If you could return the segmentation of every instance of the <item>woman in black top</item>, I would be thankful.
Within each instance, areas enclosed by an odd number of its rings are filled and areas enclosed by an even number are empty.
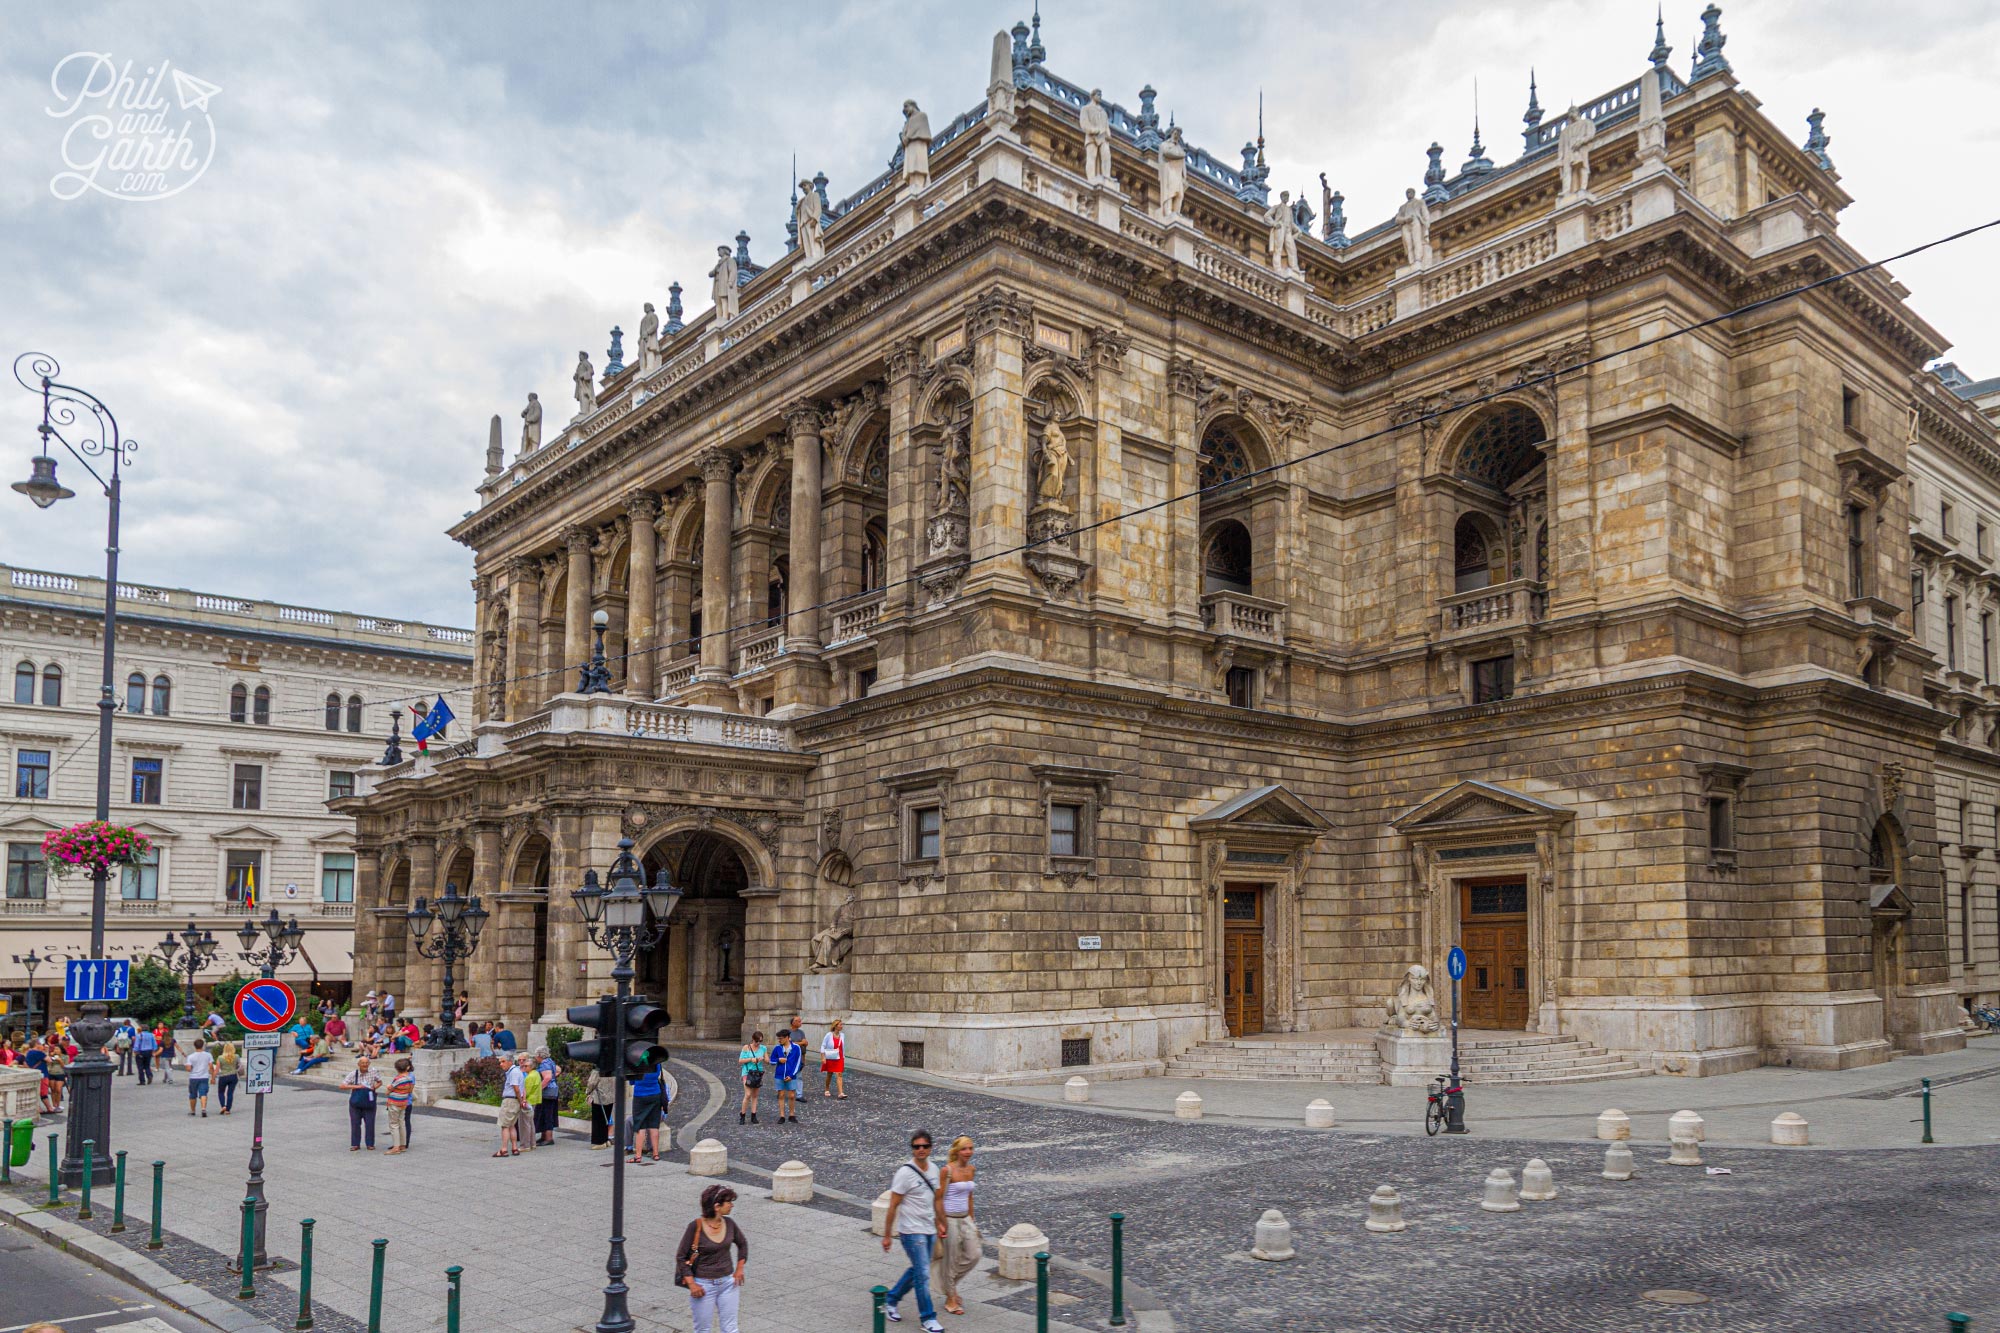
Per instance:
[[[676,1254],[676,1284],[687,1288],[691,1301],[693,1333],[737,1333],[738,1298],[748,1254],[747,1238],[729,1215],[737,1196],[728,1186],[710,1185],[701,1196],[701,1217],[689,1223]],[[729,1252],[733,1245],[736,1255],[732,1266]]]

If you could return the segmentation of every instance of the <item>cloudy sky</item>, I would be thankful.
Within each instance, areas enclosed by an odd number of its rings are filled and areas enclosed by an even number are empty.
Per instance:
[[[504,415],[510,452],[527,390],[564,410],[578,347],[602,367],[608,332],[680,279],[698,310],[714,245],[747,227],[759,259],[781,247],[790,161],[827,172],[836,198],[878,173],[893,150],[901,98],[915,96],[939,126],[982,97],[991,34],[1021,16],[1027,2],[873,0],[795,5],[404,3],[160,5],[10,6],[0,63],[0,349],[53,352],[70,378],[105,397],[143,450],[128,482],[124,566],[129,579],[454,624],[470,623],[470,554],[441,534],[474,500],[490,414]],[[1318,171],[1346,193],[1352,231],[1385,219],[1438,138],[1453,166],[1466,156],[1477,80],[1490,155],[1513,157],[1531,64],[1551,112],[1636,76],[1652,43],[1652,0],[1408,0],[1316,6],[1224,0],[1046,0],[1043,31],[1052,70],[1131,106],[1147,80],[1197,143],[1225,157],[1252,134],[1261,87],[1274,186],[1316,191]],[[1806,112],[1821,105],[1852,206],[1842,233],[1873,257],[2000,214],[2000,127],[1988,60],[2000,44],[2000,7],[1983,0],[1938,0],[1920,10],[1857,0],[1748,0],[1724,13],[1728,58],[1780,127],[1803,138]],[[54,190],[71,127],[93,108],[52,115],[89,86],[76,52],[104,52],[139,77],[164,61],[218,89],[190,126],[186,161],[209,161],[177,194],[146,201]],[[1975,374],[2000,374],[1999,233],[1898,265],[1917,310],[1959,344],[1953,356]],[[102,502],[90,496],[41,513],[4,494],[0,561],[84,573],[101,565]],[[25,473],[36,415],[31,396],[0,380],[0,472]],[[1701,5],[1674,0],[1666,14],[1675,67],[1686,73]]]

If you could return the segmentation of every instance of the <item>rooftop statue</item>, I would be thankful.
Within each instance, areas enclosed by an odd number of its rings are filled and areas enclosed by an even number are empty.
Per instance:
[[[1582,195],[1589,191],[1589,145],[1596,133],[1596,127],[1591,120],[1572,105],[1566,116],[1560,132],[1559,150],[1560,194],[1564,196]]]
[[[1282,191],[1278,202],[1267,207],[1263,212],[1262,217],[1267,229],[1267,252],[1270,266],[1283,274],[1296,274],[1301,272],[1297,243],[1298,226],[1291,207],[1289,191]]]
[[[658,337],[660,321],[652,303],[645,303],[638,334],[639,352],[639,373],[642,377],[657,369],[660,363]]]
[[[584,416],[596,407],[595,372],[587,353],[580,350],[578,362],[573,372],[574,393],[578,407],[578,416]]]
[[[1158,149],[1159,213],[1163,219],[1170,220],[1180,216],[1184,207],[1187,189],[1186,153],[1180,128],[1174,125]]]
[[[905,183],[912,191],[921,191],[928,187],[930,177],[929,152],[932,135],[927,116],[913,99],[903,102],[904,123],[901,134]]]
[[[825,252],[822,225],[822,200],[813,180],[803,180],[799,182],[800,195],[795,204],[795,221],[802,262],[809,267],[823,259]]]
[[[715,322],[718,327],[737,317],[739,296],[737,264],[729,245],[717,246],[718,264],[711,272],[712,284],[712,297],[715,308]]]
[[[530,391],[527,403],[521,415],[523,422],[520,451],[524,455],[535,452],[541,446],[543,410],[536,393]]]
[[[1112,147],[1109,111],[1103,105],[1101,89],[1093,89],[1086,104],[1078,110],[1083,139],[1083,175],[1091,183],[1108,183],[1112,181]]]
[[[1407,188],[1405,201],[1396,211],[1395,217],[1405,247],[1408,264],[1413,267],[1426,267],[1434,260],[1431,246],[1429,207],[1425,200],[1419,198],[1414,188]]]

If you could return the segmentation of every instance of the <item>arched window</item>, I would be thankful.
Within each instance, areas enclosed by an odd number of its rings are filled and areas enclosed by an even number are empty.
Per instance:
[[[59,666],[52,664],[45,668],[42,674],[42,704],[49,706],[59,706],[62,701],[62,687],[63,673]]]
[[[231,687],[229,717],[232,722],[241,723],[247,721],[248,709],[248,690],[240,681]]]
[[[1539,416],[1527,407],[1505,402],[1494,407],[1474,424],[1458,448],[1454,471],[1460,477],[1504,491],[1542,462],[1540,445],[1548,439]]]
[[[1210,530],[1203,551],[1203,593],[1229,591],[1248,594],[1252,591],[1254,567],[1251,538],[1243,524],[1234,520],[1222,520]]]
[[[872,518],[865,527],[862,557],[863,591],[872,591],[885,587],[887,579],[887,564],[886,535],[882,520]]]
[[[128,677],[127,684],[126,711],[131,714],[144,714],[146,703],[147,681],[142,672],[133,672]]]
[[[887,457],[886,436],[881,436],[872,444],[864,458],[862,469],[862,484],[871,490],[886,491]]]
[[[172,688],[170,679],[163,674],[155,677],[152,683],[152,712],[158,716],[169,716],[171,711],[171,696]]]
[[[1548,543],[1548,527],[1545,522],[1537,525],[1534,546],[1534,566],[1532,577],[1539,581],[1548,582],[1550,577]]]
[[[253,719],[256,725],[268,725],[270,721],[272,694],[268,686],[258,686],[254,694]]]
[[[1454,592],[1461,593],[1483,589],[1491,585],[1491,551],[1485,527],[1476,515],[1466,514],[1460,517],[1454,529]]]
[[[1253,470],[1249,456],[1239,436],[1227,427],[1215,426],[1204,437],[1200,452],[1199,487],[1204,490],[1243,478]]]
[[[35,696],[36,667],[30,662],[24,661],[18,664],[15,675],[13,701],[18,704],[33,704]]]
[[[1868,864],[1872,882],[1893,882],[1896,871],[1893,834],[1884,823],[1879,821],[1871,832],[1868,850]]]
[[[775,626],[781,624],[787,610],[788,562],[781,557],[773,563],[767,587],[766,608],[767,624]]]
[[[360,733],[362,725],[362,709],[363,705],[361,696],[356,694],[350,696],[347,702],[347,730],[351,733]]]
[[[324,728],[329,731],[339,731],[341,723],[342,701],[337,692],[330,692],[326,697],[324,703]]]

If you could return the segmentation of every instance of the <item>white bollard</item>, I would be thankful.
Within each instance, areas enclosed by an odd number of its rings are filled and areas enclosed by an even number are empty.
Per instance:
[[[1630,1117],[1620,1109],[1610,1108],[1601,1113],[1596,1122],[1596,1138],[1605,1141],[1624,1141],[1630,1138]]]
[[[699,1141],[689,1152],[688,1173],[699,1176],[720,1176],[728,1171],[728,1155],[726,1146],[719,1141],[710,1138]]]
[[[1609,1145],[1606,1150],[1602,1177],[1609,1180],[1619,1181],[1630,1180],[1634,1175],[1634,1158],[1629,1146],[1621,1142]]]
[[[1198,1120],[1202,1118],[1203,1100],[1198,1094],[1190,1090],[1182,1093],[1175,1100],[1174,1112],[1177,1119]]]
[[[1088,1080],[1080,1076],[1073,1076],[1064,1084],[1064,1100],[1069,1103],[1087,1103],[1090,1099],[1090,1086]]]
[[[1809,1123],[1801,1116],[1793,1112],[1785,1112],[1774,1118],[1769,1129],[1772,1144],[1786,1146],[1807,1146],[1809,1142]]]
[[[1368,1202],[1368,1215],[1365,1226],[1368,1231],[1379,1233],[1402,1232],[1407,1226],[1402,1216],[1400,1194],[1392,1187],[1384,1184],[1375,1190]]]
[[[1680,1110],[1670,1117],[1668,1137],[1670,1141],[1679,1133],[1683,1133],[1697,1142],[1705,1141],[1705,1122],[1699,1114],[1692,1110]]]
[[[891,1191],[885,1190],[872,1202],[870,1230],[871,1234],[880,1237],[888,1234],[889,1214]]]
[[[1270,1208],[1259,1217],[1255,1230],[1255,1244],[1250,1252],[1253,1258],[1268,1261],[1287,1261],[1295,1257],[1292,1241],[1292,1227],[1279,1210]]]
[[[781,1203],[809,1203],[813,1196],[813,1171],[802,1162],[793,1159],[784,1163],[773,1173],[771,1201]]]
[[[1481,1206],[1482,1210],[1492,1212],[1511,1212],[1520,1210],[1518,1189],[1511,1172],[1504,1168],[1495,1167],[1486,1179]]]
[[[1033,1280],[1036,1275],[1035,1254],[1049,1249],[1049,1241],[1045,1234],[1031,1224],[1019,1223],[1008,1230],[999,1242],[997,1272],[1000,1277],[1015,1280]]]
[[[1526,1201],[1545,1201],[1557,1197],[1557,1191],[1551,1169],[1544,1159],[1534,1158],[1527,1163],[1523,1170],[1518,1197]]]
[[[1330,1103],[1324,1099],[1316,1099],[1307,1106],[1305,1113],[1305,1124],[1307,1128],[1326,1129],[1334,1127],[1334,1112]]]
[[[1703,1164],[1699,1141],[1689,1133],[1683,1130],[1670,1139],[1670,1156],[1667,1164],[1686,1166],[1699,1166]]]

